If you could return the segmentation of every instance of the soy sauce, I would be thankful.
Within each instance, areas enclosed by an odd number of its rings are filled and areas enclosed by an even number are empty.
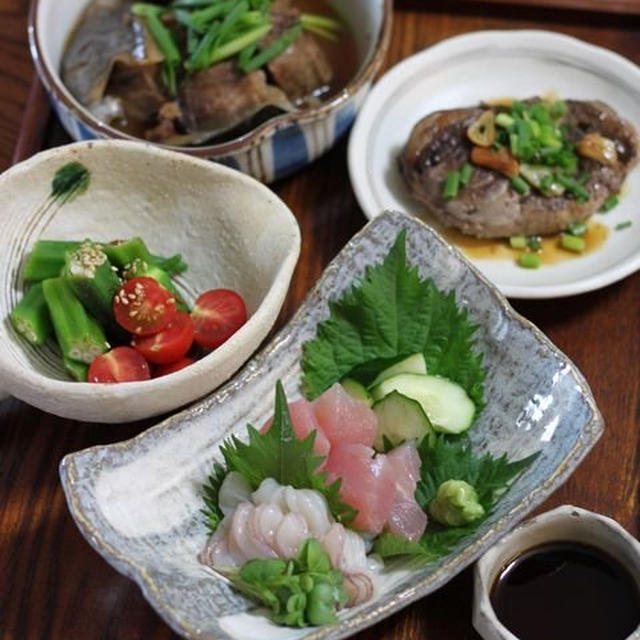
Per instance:
[[[589,545],[568,541],[562,541],[537,546],[523,553],[504,567],[492,587],[490,598],[495,612],[502,624],[521,640],[624,640],[640,625],[640,588],[626,569],[616,560],[601,550]]]

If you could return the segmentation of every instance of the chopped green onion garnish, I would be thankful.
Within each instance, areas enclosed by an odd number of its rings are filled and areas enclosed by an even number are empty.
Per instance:
[[[582,238],[574,235],[562,233],[560,237],[561,239],[561,245],[564,249],[575,252],[579,253],[583,252],[586,246],[586,241]]]
[[[541,128],[540,124],[536,121],[532,119],[529,123],[531,129],[531,133],[534,139],[538,140],[540,138],[541,132]]]
[[[467,162],[462,167],[460,171],[460,182],[463,186],[468,184],[474,172],[474,168],[471,164]]]
[[[233,9],[235,4],[235,0],[230,0],[226,2],[217,3],[200,10],[191,13],[191,19],[193,23],[202,26],[208,25],[213,20],[225,15]],[[246,11],[248,7],[244,6],[244,11]]]
[[[508,114],[504,112],[496,114],[495,121],[496,125],[506,129],[513,125],[515,121],[513,117]]]
[[[617,195],[609,195],[604,201],[602,205],[599,210],[600,212],[605,213],[611,210],[616,207],[619,203],[619,199]]]
[[[509,140],[510,150],[513,156],[517,156],[519,149],[519,138],[518,134],[514,133],[509,133]]]
[[[518,261],[519,265],[525,268],[534,269],[539,268],[541,263],[540,256],[534,253],[523,253],[519,255]]]
[[[299,24],[292,27],[286,31],[266,48],[242,66],[243,72],[248,73],[259,68],[286,50],[295,40],[300,34],[303,26]]]
[[[546,103],[542,102],[543,103],[536,103],[532,105],[530,110],[531,116],[533,120],[541,125],[551,123],[550,117],[546,107]]]
[[[527,247],[533,251],[538,251],[542,249],[542,240],[540,236],[532,235],[526,237],[526,241]]]
[[[540,183],[540,188],[544,191],[548,191],[553,183],[553,174],[549,174],[542,177]]]
[[[325,30],[332,31],[339,31],[342,27],[341,23],[329,17],[315,14],[303,13],[300,17],[300,21],[303,27],[306,28],[316,27]]]
[[[555,180],[563,186],[572,194],[577,198],[584,201],[588,200],[590,196],[588,191],[577,182],[576,181],[561,174],[555,174]]]
[[[171,13],[177,22],[186,27],[189,31],[189,33],[196,33],[200,34],[204,33],[207,29],[201,25],[195,23],[192,18],[192,14],[188,11],[184,9],[177,8]]]
[[[583,222],[574,222],[569,225],[566,230],[566,234],[567,233],[574,236],[583,236],[587,231],[587,225]]]
[[[540,133],[539,140],[542,147],[554,151],[559,151],[562,147],[562,141],[560,136],[553,125],[549,124],[540,124]]]
[[[511,180],[511,185],[515,191],[522,195],[528,195],[530,192],[530,188],[528,183],[519,176],[514,176]]]
[[[458,194],[460,183],[460,172],[456,171],[449,173],[446,177],[444,184],[443,191],[443,198],[448,199],[455,198]]]
[[[561,118],[566,114],[568,110],[566,102],[560,100],[555,102],[551,105],[550,112],[551,116],[555,119]]]
[[[527,108],[527,107],[523,102],[516,100],[514,100],[511,105],[512,112],[517,115],[521,117]]]
[[[517,249],[527,249],[527,238],[523,235],[518,235],[516,236],[511,236],[509,239],[509,243],[512,248]]]
[[[615,230],[618,231],[623,230],[631,226],[633,222],[629,221],[625,221],[620,223],[619,223],[615,226]]]
[[[216,38],[211,57],[215,56],[215,49],[227,41],[227,37],[232,31],[241,18],[248,10],[249,6],[247,0],[241,0],[229,11],[222,22],[220,29]]]
[[[160,16],[165,10],[165,8],[151,4],[141,3],[132,4],[131,10],[134,15],[145,18],[150,32],[155,42],[165,58],[162,77],[171,95],[176,95],[177,91],[176,74],[176,66],[181,62],[181,56],[177,45],[174,40],[171,32],[163,23]]]

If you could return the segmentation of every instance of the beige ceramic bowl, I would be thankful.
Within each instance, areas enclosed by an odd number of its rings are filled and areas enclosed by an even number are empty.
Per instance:
[[[230,377],[252,354],[272,327],[281,307],[299,254],[300,236],[296,220],[285,204],[265,186],[238,171],[149,145],[124,141],[101,141],[75,144],[43,152],[0,175],[0,229],[0,389],[48,412],[79,420],[103,422],[131,421],[167,412],[201,397]],[[190,267],[176,282],[188,300],[207,290],[222,287],[238,290],[246,301],[250,317],[247,323],[221,347],[180,372],[149,381],[106,385],[70,382],[53,345],[36,350],[17,335],[7,318],[23,291],[22,263],[37,238],[107,241],[141,235],[153,253],[167,255],[181,253]],[[90,171],[90,183],[85,193],[64,204],[50,202],[51,182],[56,170],[70,162],[79,162]]]
[[[490,602],[490,592],[494,582],[505,565],[521,553],[538,545],[556,541],[572,541],[590,545],[601,549],[609,554],[630,572],[640,588],[640,543],[615,521],[605,516],[570,505],[564,505],[525,522],[487,551],[476,564],[474,580],[474,594],[473,625],[484,640],[519,640],[498,619]],[[628,640],[640,640],[640,626],[625,639]]]

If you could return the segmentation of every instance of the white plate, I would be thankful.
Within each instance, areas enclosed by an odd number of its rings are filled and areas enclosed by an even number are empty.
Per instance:
[[[408,58],[388,71],[374,88],[358,117],[349,142],[349,169],[353,189],[366,216],[371,219],[386,209],[399,209],[417,215],[425,208],[410,197],[398,169],[397,159],[415,123],[427,114],[440,109],[471,106],[489,98],[509,96],[524,98],[552,92],[563,98],[604,100],[620,115],[640,128],[640,68],[615,53],[560,34],[543,31],[482,31],[452,38]],[[640,220],[637,203],[640,199],[640,172],[638,168],[627,178],[620,204],[606,215],[597,214],[596,220],[610,228],[610,234],[603,246],[592,253],[535,270],[525,270],[509,260],[471,258],[472,262],[508,296],[522,298],[549,298],[576,294],[603,287],[628,275],[640,268]],[[615,225],[632,219],[632,227],[616,232]]]

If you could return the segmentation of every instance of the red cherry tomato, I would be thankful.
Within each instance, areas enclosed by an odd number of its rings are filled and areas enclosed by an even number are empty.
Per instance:
[[[180,370],[194,363],[195,362],[194,358],[184,356],[178,360],[169,364],[161,365],[154,367],[153,372],[153,377],[155,378],[170,374]]]
[[[136,277],[124,283],[115,295],[113,309],[116,320],[122,327],[134,335],[141,336],[156,333],[169,325],[176,315],[176,301],[172,294],[154,279],[149,277]]]
[[[183,311],[178,311],[173,320],[166,328],[154,334],[147,336],[133,336],[132,345],[149,363],[158,364],[169,364],[179,359],[187,353],[193,343],[194,335],[193,323],[189,314]]]
[[[143,356],[130,347],[116,347],[108,352],[96,357],[91,364],[88,371],[88,382],[101,383],[114,383],[147,380],[151,378],[149,367]]]
[[[246,322],[247,316],[246,306],[241,296],[232,290],[224,289],[215,289],[203,293],[197,300],[191,314],[195,331],[195,341],[204,348],[213,349],[222,344]]]

